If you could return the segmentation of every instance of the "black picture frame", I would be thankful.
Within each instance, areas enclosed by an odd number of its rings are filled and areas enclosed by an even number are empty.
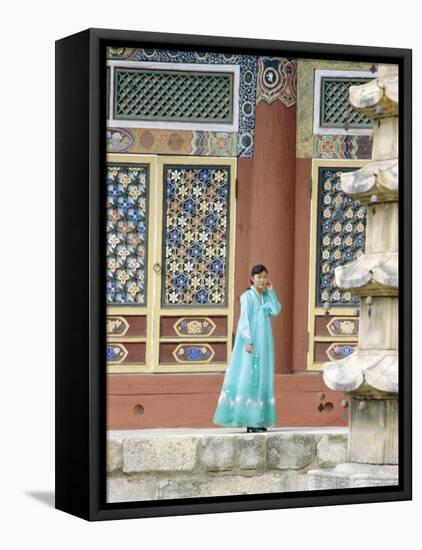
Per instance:
[[[90,521],[101,520],[210,513],[407,500],[412,500],[412,346],[411,210],[412,194],[411,180],[412,142],[412,50],[404,49],[178,34],[100,29],[89,29],[56,41],[56,387],[56,508]],[[106,461],[106,413],[105,326],[106,310],[105,287],[105,203],[100,190],[105,163],[105,129],[106,75],[105,46],[175,48],[337,60],[356,60],[399,64],[399,148],[400,168],[399,237],[400,263],[399,338],[399,381],[401,394],[399,401],[399,486],[201,498],[107,504],[105,496]]]

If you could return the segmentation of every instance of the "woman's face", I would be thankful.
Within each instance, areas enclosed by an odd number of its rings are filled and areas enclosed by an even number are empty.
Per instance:
[[[266,271],[262,271],[261,273],[253,275],[251,278],[252,283],[255,288],[262,291],[266,289],[268,280],[268,275]]]

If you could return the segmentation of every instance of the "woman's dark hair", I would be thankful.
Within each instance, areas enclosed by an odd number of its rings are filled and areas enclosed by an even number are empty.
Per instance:
[[[268,270],[265,266],[261,264],[257,264],[252,268],[250,276],[252,278],[254,275],[259,274],[265,271],[268,275]],[[245,290],[249,290],[249,286],[248,288]]]

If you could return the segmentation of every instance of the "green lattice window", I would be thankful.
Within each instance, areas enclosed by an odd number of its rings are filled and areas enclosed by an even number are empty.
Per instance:
[[[321,96],[320,127],[344,127],[346,123],[349,128],[371,128],[371,122],[369,118],[353,109],[348,100],[348,90],[351,85],[361,85],[369,81],[369,79],[361,78],[354,79],[350,78],[341,78],[323,77],[321,80]]]
[[[114,119],[120,119],[203,122],[224,123],[231,123],[233,119],[233,73],[139,69],[115,68]]]

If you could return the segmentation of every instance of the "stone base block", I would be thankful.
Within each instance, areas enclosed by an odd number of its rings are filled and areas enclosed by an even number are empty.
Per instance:
[[[307,490],[308,470],[332,468],[346,459],[348,433],[346,428],[320,428],[274,429],[264,433],[247,433],[238,429],[194,430],[136,430],[108,433],[108,450],[107,459],[108,479],[107,502],[139,501],[184,498],[290,492]]]
[[[334,469],[314,470],[307,471],[308,481],[308,490],[326,489],[349,488],[379,486],[387,486],[398,485],[398,466],[394,465],[381,465],[354,463],[353,462],[337,464]]]

